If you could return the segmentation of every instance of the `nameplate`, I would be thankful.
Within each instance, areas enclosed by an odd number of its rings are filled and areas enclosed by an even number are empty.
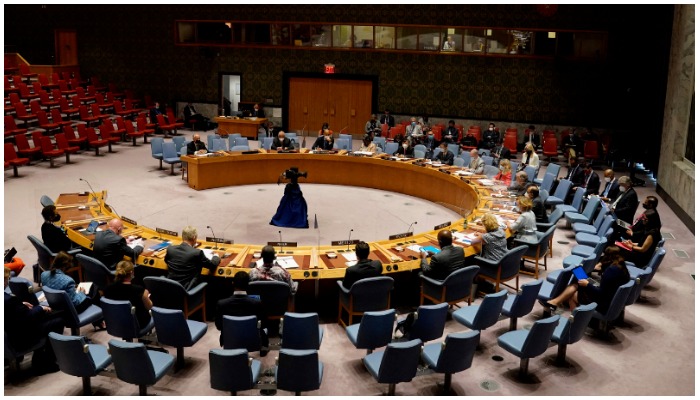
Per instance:
[[[130,224],[134,225],[138,225],[136,221],[131,219],[127,217],[121,216],[121,220]]]
[[[268,242],[267,245],[271,246],[288,247],[297,247],[297,242]]]
[[[232,240],[228,240],[224,238],[205,237],[205,240],[208,242],[218,243],[225,244],[233,244]]]
[[[161,234],[164,234],[176,237],[178,236],[178,233],[176,232],[160,228],[156,228],[155,231]]]
[[[359,239],[355,239],[353,240],[348,240],[332,241],[331,244],[333,246],[354,245],[357,244],[361,241]]]
[[[406,233],[402,233],[389,236],[389,240],[391,240],[403,238],[407,237],[412,236],[412,232],[404,232]]]
[[[435,226],[434,229],[435,230],[437,230],[442,229],[447,227],[452,223],[448,221],[448,222],[443,223]]]

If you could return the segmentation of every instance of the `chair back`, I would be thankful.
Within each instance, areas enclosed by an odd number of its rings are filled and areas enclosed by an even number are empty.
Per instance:
[[[250,149],[250,147],[248,146],[239,146],[237,145],[230,148],[230,151],[249,151]]]
[[[448,151],[452,152],[455,157],[457,157],[459,154],[459,150],[460,148],[458,144],[452,143],[448,143],[447,145]],[[486,162],[485,160],[484,162]]]
[[[213,140],[215,139],[219,139],[221,138],[220,135],[216,134],[208,134],[207,137],[207,148],[209,149],[213,148]],[[232,141],[231,146],[235,145],[234,144]]]
[[[62,312],[64,323],[70,328],[79,328],[80,323],[78,314],[73,304],[65,291],[61,290],[56,290],[46,286],[42,287],[45,296],[53,312]]]
[[[553,176],[553,180],[557,178],[560,171],[561,167],[559,164],[553,163],[549,163],[546,169],[545,174],[545,178],[547,173],[552,174]]]
[[[414,339],[406,342],[396,342],[388,344],[383,354],[377,377],[378,383],[389,383],[410,382],[416,375],[422,343],[419,339]]]
[[[442,337],[448,310],[448,302],[435,305],[423,305],[419,307],[416,313],[416,317],[413,325],[407,336],[408,340],[415,339],[420,339],[423,343]]]
[[[288,309],[291,290],[290,286],[286,282],[274,281],[256,281],[250,282],[247,292],[250,294],[259,295],[261,300],[264,312],[267,318],[278,318],[284,315]]]
[[[11,277],[9,280],[8,287],[11,293],[15,295],[19,300],[28,302],[34,306],[38,305],[39,301],[33,291],[32,285],[30,281],[24,278],[18,277]]]
[[[648,265],[652,268],[652,272],[648,279],[647,284],[652,280],[661,263],[665,257],[666,253],[666,250],[658,246]]]
[[[528,245],[520,245],[508,251],[505,256],[501,259],[500,263],[501,273],[501,280],[506,280],[519,274],[520,270],[520,261],[523,255],[528,251],[529,247]]]
[[[427,147],[425,145],[421,144],[418,144],[414,146],[414,154],[416,150],[419,150],[425,152],[427,151]]]
[[[471,293],[471,289],[474,278],[479,271],[479,265],[471,265],[457,270],[448,275],[443,282],[442,285],[445,291],[445,297],[444,301],[449,303],[449,302],[468,297]]]
[[[50,271],[51,263],[56,254],[50,251],[50,250],[41,240],[37,238],[32,235],[28,235],[27,237],[37,251],[38,257],[38,264],[41,269],[45,271]]]
[[[235,136],[234,141],[235,146],[249,146],[249,142],[247,137],[236,137]]]
[[[653,269],[649,266],[645,269],[634,279],[635,283],[632,290],[629,295],[625,305],[630,305],[635,303],[639,299],[641,292],[643,288],[649,281],[652,274]]]
[[[183,136],[174,136],[172,139],[172,141],[176,144],[176,148],[179,149],[185,144],[186,138]]]
[[[414,158],[419,159],[424,159],[425,157],[425,151],[419,150],[415,150],[414,148]]]
[[[391,155],[395,154],[398,151],[399,143],[393,142],[387,142],[384,151],[384,153]]]
[[[44,207],[51,205],[54,205],[54,201],[49,197],[46,195],[42,195],[40,199],[40,204]]]
[[[162,146],[163,146],[163,158],[166,159],[179,159],[177,155],[177,151],[175,143],[171,142],[164,142]]]
[[[606,205],[603,205],[599,211],[596,217],[593,222],[592,226],[596,229],[596,233],[597,231],[600,227],[608,214],[609,209],[608,209]]]
[[[485,329],[495,324],[498,320],[504,303],[507,297],[507,290],[503,289],[497,293],[487,294],[484,298],[479,307],[473,321],[473,330],[480,330]]]
[[[565,268],[562,271],[557,277],[552,287],[549,299],[554,298],[558,296],[569,284],[572,278],[573,273],[572,272],[576,265]]]
[[[175,347],[186,347],[194,344],[187,321],[182,310],[178,309],[168,309],[154,306],[151,310],[157,336],[159,342]]]
[[[374,137],[373,141],[377,146],[379,148],[383,151],[386,145],[386,138],[384,137]]]
[[[528,282],[520,286],[517,293],[514,297],[512,304],[507,316],[520,318],[530,313],[532,310],[543,282],[540,278],[539,280]]]
[[[100,292],[104,292],[108,285],[114,280],[115,272],[110,270],[100,261],[94,258],[79,253],[75,255],[83,269],[84,275],[83,279],[88,282],[92,282]]]
[[[119,341],[113,339],[108,342],[109,349],[118,379],[131,384],[140,385],[150,385],[155,384],[156,380],[155,370],[151,359],[146,348],[145,344]]]
[[[545,257],[549,250],[550,242],[554,234],[556,229],[556,225],[554,225],[551,227],[541,235],[538,245],[539,249],[539,254],[540,258]],[[538,234],[539,236],[539,231]]]
[[[163,308],[180,310],[184,308],[187,295],[185,288],[178,282],[164,277],[154,277],[152,276],[143,278],[144,285],[151,295],[151,300],[154,306]]]
[[[227,149],[226,142],[225,144],[225,139],[218,139],[216,138],[212,140],[212,147],[208,148],[213,152],[222,151],[226,151]]]
[[[525,171],[527,175],[527,178],[529,182],[533,182],[536,176],[537,168],[533,166],[529,165],[528,164],[525,168]]]
[[[540,190],[546,190],[547,192],[551,191],[555,178],[556,177],[552,174],[548,172],[546,172],[541,184],[540,185]]]
[[[349,290],[350,298],[353,303],[353,310],[358,312],[373,311],[389,308],[390,294],[394,284],[393,278],[386,276],[375,277],[360,279],[354,283]]]
[[[485,164],[485,166],[491,166],[493,163],[493,157],[485,155],[481,157]]]
[[[607,215],[604,220],[598,228],[597,232],[596,232],[598,236],[602,238],[603,237],[605,236],[607,232],[612,226],[614,219],[611,215]]]
[[[625,284],[620,286],[617,290],[611,302],[605,315],[603,315],[598,312],[597,311],[595,316],[605,320],[609,321],[617,319],[620,314],[624,308],[627,300],[633,288],[636,280],[631,280]]]
[[[164,139],[159,137],[153,137],[150,142],[151,146],[151,153],[153,157],[159,156],[162,157],[163,153],[163,147]]]
[[[350,140],[346,138],[339,138],[334,141],[334,148],[338,149],[339,150],[344,150],[351,151],[352,149],[352,144]]]
[[[573,344],[580,340],[584,335],[585,331],[588,326],[597,306],[597,303],[593,302],[586,305],[581,305],[575,308],[569,317],[560,317],[559,325],[563,325],[560,330],[558,326],[557,329],[560,344]]]
[[[355,344],[357,348],[363,348],[372,349],[385,346],[391,342],[392,338],[396,313],[394,309],[365,312],[360,322],[357,337],[357,343]]]
[[[282,348],[289,349],[305,350],[312,349],[318,350],[320,347],[321,337],[318,313],[300,313],[286,312],[281,326],[282,336]]]
[[[94,361],[90,353],[88,345],[83,336],[68,336],[60,334],[51,331],[48,336],[58,364],[61,371],[66,374],[78,377],[89,377],[97,375],[97,369]]]
[[[270,150],[274,139],[273,137],[263,137],[262,140],[262,146],[260,146],[266,150]]]
[[[544,319],[537,320],[532,326],[523,344],[521,351],[522,353],[521,358],[532,358],[541,355],[547,349],[554,331],[557,326],[560,317],[558,315],[554,315]]]
[[[213,389],[225,391],[234,392],[252,389],[255,384],[250,366],[251,361],[248,356],[248,352],[241,348],[228,350],[215,349],[209,350],[210,384]]]
[[[592,196],[588,201],[582,213],[582,214],[588,221],[590,224],[593,220],[593,216],[599,207],[601,201],[599,196]]]
[[[499,172],[499,168],[495,166],[489,165],[485,165],[484,168],[484,174],[485,174],[487,178],[491,179],[496,176]]]
[[[557,186],[557,187],[553,196],[557,198],[562,200],[566,199],[566,197],[572,185],[571,181],[566,179],[562,179]]]
[[[277,388],[283,390],[295,392],[309,391],[319,389],[322,377],[322,369],[318,360],[318,350],[304,350],[284,349],[284,348],[279,351],[277,374]]]
[[[456,373],[470,368],[472,363],[473,357],[480,340],[480,331],[476,330],[448,334],[443,343],[435,371],[442,373]]]
[[[454,157],[454,166],[461,167],[462,167],[466,164],[465,163],[464,159],[460,157],[456,157],[455,159]]]
[[[245,349],[249,352],[255,351],[259,351],[261,347],[261,342],[259,330],[259,323],[256,316],[232,316],[224,315],[222,323],[222,345],[224,349]]]
[[[105,297],[101,297],[100,301],[104,319],[107,327],[107,332],[112,336],[121,338],[125,340],[131,340],[139,337],[139,328],[135,313],[135,307],[129,301],[123,300],[113,300]]]

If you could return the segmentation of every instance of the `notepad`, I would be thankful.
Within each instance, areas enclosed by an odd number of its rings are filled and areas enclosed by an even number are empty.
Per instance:
[[[576,279],[581,280],[586,280],[589,278],[588,277],[585,271],[582,267],[583,266],[579,266],[575,268],[572,271],[576,278]]]
[[[83,292],[87,294],[88,293],[89,293],[91,288],[93,284],[92,282],[80,282],[77,286],[77,288],[78,290],[83,289]]]
[[[204,249],[202,250],[204,254],[207,259],[212,260],[212,259],[216,254],[213,250],[209,249]]]
[[[143,246],[143,240],[141,239],[136,239],[127,244],[132,250],[138,246]]]
[[[149,250],[156,251],[162,250],[170,245],[170,242],[168,241],[164,241],[166,242],[159,243],[150,247],[149,246]]]

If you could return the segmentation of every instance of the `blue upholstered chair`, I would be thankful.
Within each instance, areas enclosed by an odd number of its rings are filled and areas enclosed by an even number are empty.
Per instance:
[[[37,263],[42,271],[46,271],[50,270],[52,261],[58,254],[53,252],[43,243],[43,241],[32,235],[27,235],[27,238],[37,251],[38,260]],[[82,270],[78,267],[74,267],[63,271],[68,274],[72,273],[74,271],[78,271],[79,281],[82,281]],[[76,248],[68,251],[68,254],[75,255],[81,252],[81,248]]]
[[[504,289],[499,292],[486,295],[480,304],[460,308],[452,313],[452,318],[459,323],[468,327],[473,330],[483,330],[495,324],[498,320],[502,309],[507,297],[507,290]]]
[[[101,372],[112,363],[112,358],[109,353],[106,346],[95,344],[88,344],[83,336],[66,336],[53,332],[49,332],[49,339],[58,363],[60,370],[64,373],[72,376],[81,377],[83,382],[83,395],[89,396],[92,395],[91,382],[91,377],[95,376]]]
[[[569,284],[572,278],[572,272],[576,265],[571,266],[563,269],[558,275],[555,282],[544,281],[537,296],[538,301],[544,306],[544,316],[549,316],[549,306],[546,306],[546,302],[558,296]]]
[[[266,150],[271,150],[271,148],[274,138],[272,137],[265,137],[261,139],[263,139],[260,147]]]
[[[159,160],[159,169],[163,169],[162,167],[163,153],[163,147],[164,139],[159,137],[153,137],[150,142],[151,148],[151,152],[152,158]]]
[[[555,176],[550,173],[545,173],[545,175],[543,179],[541,179],[539,183],[540,187],[540,193],[544,190],[546,190],[548,194],[552,189],[555,180]],[[536,177],[535,182],[537,183],[538,179]],[[549,165],[553,165],[555,164],[551,164]]]
[[[434,305],[421,305],[415,313],[414,318],[414,322],[411,328],[404,337],[407,340],[420,339],[423,343],[436,339],[441,338],[443,334],[449,306],[446,302]]]
[[[151,276],[143,279],[144,284],[151,294],[151,300],[154,306],[169,309],[178,309],[183,311],[186,319],[201,309],[202,320],[204,320],[206,315],[205,290],[207,283],[203,282],[188,291],[179,282],[163,277],[155,277]]]
[[[175,360],[174,357],[166,353],[152,350],[147,350],[143,343],[136,343],[117,341],[113,339],[108,342],[109,349],[118,379],[131,384],[139,385],[139,395],[143,396],[147,395],[147,386],[151,386],[161,379],[172,366]]]
[[[427,364],[430,369],[436,372],[445,374],[443,389],[443,394],[450,394],[452,374],[463,371],[471,367],[473,358],[480,339],[480,330],[468,331],[448,334],[443,343],[435,343],[424,345],[421,355],[422,360]]]
[[[533,308],[542,284],[542,280],[535,280],[521,285],[516,294],[508,294],[508,296],[502,307],[501,314],[510,318],[509,330],[513,330],[517,329],[517,319],[530,313]]]
[[[287,311],[294,311],[294,300],[290,286],[286,282],[274,281],[255,281],[249,283],[248,294],[259,295],[262,303],[264,314],[268,320],[280,320]]]
[[[599,207],[601,202],[600,197],[596,196],[592,196],[588,201],[586,205],[581,213],[575,212],[565,212],[564,216],[566,219],[568,224],[580,223],[584,223],[588,224],[592,223],[595,214]]]
[[[560,316],[558,324],[551,337],[551,341],[558,344],[557,363],[561,365],[565,363],[566,355],[567,345],[575,343],[582,338],[597,306],[597,303],[593,302],[586,305],[581,305],[575,308],[569,317]]]
[[[363,362],[365,366],[372,376],[376,379],[378,383],[385,383],[389,384],[389,388],[388,395],[394,395],[396,384],[402,382],[410,382],[416,375],[418,364],[420,359],[421,347],[421,342],[418,338],[410,341],[390,343],[384,351],[372,353],[364,357]]]
[[[231,316],[223,315],[221,335],[222,341],[222,345],[224,349],[246,349],[248,352],[261,351],[260,324],[256,316]]]
[[[585,188],[579,187],[575,191],[572,200],[570,204],[566,204],[562,203],[555,206],[556,208],[560,208],[565,214],[568,212],[579,212],[583,203],[583,198],[585,194]]]
[[[627,300],[629,297],[635,283],[634,279],[631,280],[618,288],[607,310],[604,314],[599,312],[599,311],[595,309],[593,317],[601,322],[600,327],[606,335],[610,332],[611,327],[609,322],[614,321],[618,318],[623,311]]]
[[[566,179],[562,179],[559,183],[554,193],[555,194],[551,194],[545,203],[546,206],[552,207],[560,204],[564,204],[567,195],[572,185],[571,181]]]
[[[398,151],[399,143],[393,142],[389,142],[385,144],[384,153],[391,155],[395,154]]]
[[[251,148],[247,145],[235,145],[230,148],[230,151],[249,151],[250,149]]]
[[[650,282],[658,269],[666,254],[666,250],[658,246],[657,248],[648,265],[648,266],[652,268],[652,272],[644,285],[645,286]],[[627,267],[631,277],[634,278],[638,277],[643,271],[641,268],[634,266],[634,264],[630,262],[626,262]]]
[[[100,305],[103,312],[104,319],[107,327],[107,332],[112,336],[119,337],[126,341],[130,342],[147,334],[153,329],[154,323],[152,317],[147,325],[141,328],[138,323],[135,313],[135,307],[129,301],[113,300],[103,297],[100,300]]]
[[[472,265],[467,267],[461,268],[447,276],[444,281],[434,279],[421,274],[421,285],[420,304],[423,305],[426,299],[435,304],[445,302],[451,305],[464,301],[470,305],[472,301],[471,294],[472,283],[476,275],[479,271],[479,266]]]
[[[176,370],[180,368],[184,365],[184,347],[191,347],[204,336],[207,330],[207,324],[205,323],[186,319],[182,310],[176,309],[167,309],[154,306],[151,310],[155,327],[158,342],[165,345],[176,347],[177,351],[177,357]]]
[[[97,305],[90,305],[87,309],[80,313],[77,312],[67,293],[62,290],[57,290],[44,286],[43,289],[47,300],[53,312],[62,312],[63,319],[66,327],[70,328],[72,336],[78,336],[81,327],[101,320],[103,316],[102,310]]]
[[[528,181],[530,182],[534,182],[535,177],[536,179],[537,168],[533,166],[529,165],[527,165],[524,170],[526,172]]]
[[[83,254],[77,254],[76,259],[83,269],[83,279],[88,282],[92,282],[100,293],[103,293],[109,284],[113,282],[115,274],[115,271],[110,270],[100,261],[92,257],[87,256]]]
[[[479,256],[475,256],[475,262],[479,264],[480,268],[478,275],[488,281],[495,283],[495,291],[500,290],[500,285],[502,284],[515,290],[517,290],[519,286],[520,262],[521,258],[529,249],[528,245],[521,245],[511,249],[499,260],[486,259]],[[513,287],[503,283],[513,279],[516,279],[516,285]]]
[[[507,351],[521,359],[519,374],[521,378],[526,376],[528,372],[529,359],[541,355],[547,348],[553,333],[559,321],[559,316],[555,315],[554,316],[536,321],[529,330],[523,329],[507,332],[498,337],[498,345]]]
[[[602,203],[601,208],[592,223],[584,222],[575,222],[571,225],[575,233],[584,233],[595,234],[607,215],[609,214],[609,207],[604,203]]]
[[[247,137],[236,137],[232,139],[235,146],[249,146],[249,141]]]
[[[544,258],[544,267],[547,271],[547,255],[549,251],[549,247],[556,229],[556,225],[549,228],[546,232],[536,232],[538,240],[534,243],[523,241],[517,239],[513,240],[515,244],[521,244],[528,247],[527,251],[522,255],[522,259],[534,262],[535,266],[534,273],[521,270],[520,272],[532,275],[534,275],[535,279],[539,279],[539,260]]]
[[[324,331],[319,324],[319,318],[317,313],[300,313],[286,312],[281,322],[281,328],[282,340],[281,347],[285,349],[306,350],[311,349],[318,350],[322,341]]]
[[[368,354],[372,353],[374,349],[388,345],[391,341],[396,317],[395,309],[389,309],[389,310],[365,312],[359,324],[354,324],[346,327],[346,334],[354,346],[359,349],[366,349]]]
[[[182,163],[178,155],[177,156],[177,151],[175,143],[171,142],[164,142],[163,145],[163,156],[162,161],[166,163],[171,165],[171,175],[174,175],[174,165]]]
[[[261,362],[248,357],[248,353],[243,349],[234,349],[228,350],[214,349],[209,351],[210,381],[210,386],[216,390],[229,391],[232,395],[236,395],[236,392],[253,389],[260,376],[261,368]]]
[[[216,134],[208,134],[207,137],[207,149],[212,149],[213,147],[213,140],[216,139],[220,139],[221,137],[220,135]]]
[[[390,308],[390,296],[394,282],[393,278],[386,276],[366,278],[357,281],[348,289],[343,286],[341,281],[337,281],[339,288],[339,299],[338,322],[344,327],[353,323],[353,317],[362,315],[365,311],[376,311],[385,310]],[[349,315],[347,325],[342,318],[343,309]]]
[[[279,355],[276,361],[275,375],[278,389],[293,392],[298,396],[304,391],[319,390],[323,376],[323,364],[318,360],[318,350],[307,350],[281,349]]]
[[[51,205],[54,205],[54,201],[49,197],[46,195],[42,195],[40,199],[40,204],[44,207]]]
[[[557,178],[560,171],[561,166],[559,164],[553,163],[549,163],[545,171],[545,174],[543,179],[536,178],[532,181],[542,187],[543,187],[544,179],[545,178],[548,173],[553,175],[553,179]],[[546,185],[545,188],[547,189]]]

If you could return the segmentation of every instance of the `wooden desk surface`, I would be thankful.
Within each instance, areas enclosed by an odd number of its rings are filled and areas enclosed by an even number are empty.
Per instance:
[[[239,133],[244,137],[255,139],[257,138],[258,127],[268,120],[265,118],[258,118],[254,119],[246,118],[237,118],[215,117],[214,120],[218,125],[218,130],[219,134],[227,135],[234,133]]]
[[[515,219],[517,214],[486,208],[499,197],[490,197],[503,187],[483,186],[476,180],[470,183],[456,175],[440,172],[438,168],[416,166],[412,163],[351,156],[289,153],[291,154],[228,154],[224,156],[203,158],[182,156],[189,163],[190,185],[199,189],[214,187],[276,182],[281,172],[293,166],[308,172],[308,179],[299,179],[302,186],[305,182],[359,186],[387,190],[424,198],[470,215],[466,229],[464,218],[457,219],[444,228],[455,232],[470,233],[483,228],[475,224],[476,218],[485,212],[497,214],[507,222]],[[345,273],[345,258],[341,255],[347,251],[347,246],[320,245],[285,248],[284,256],[292,255],[301,268],[289,269],[293,279],[341,279]],[[406,247],[416,244],[422,246],[437,246],[438,229],[398,239],[370,242],[371,258],[381,260],[385,275],[420,268],[420,255]],[[223,260],[215,270],[203,270],[202,274],[231,279],[237,271],[248,271],[254,254],[261,251],[264,244],[220,244],[201,241],[200,248],[207,249],[214,248]],[[146,239],[149,246],[167,239],[174,245],[181,243],[181,238],[157,232],[153,229],[124,221],[124,236],[135,235]],[[79,232],[87,223],[65,223],[69,238],[83,247],[92,248],[92,237]],[[136,264],[166,270],[163,251],[145,252],[138,257]],[[106,195],[103,191],[98,203],[91,204],[88,210],[94,219],[106,219],[117,217],[103,201]],[[467,256],[477,253],[481,250],[479,244],[470,246],[463,245]],[[82,207],[83,203],[63,204],[68,208]],[[337,253],[337,258],[328,258],[330,252]]]

